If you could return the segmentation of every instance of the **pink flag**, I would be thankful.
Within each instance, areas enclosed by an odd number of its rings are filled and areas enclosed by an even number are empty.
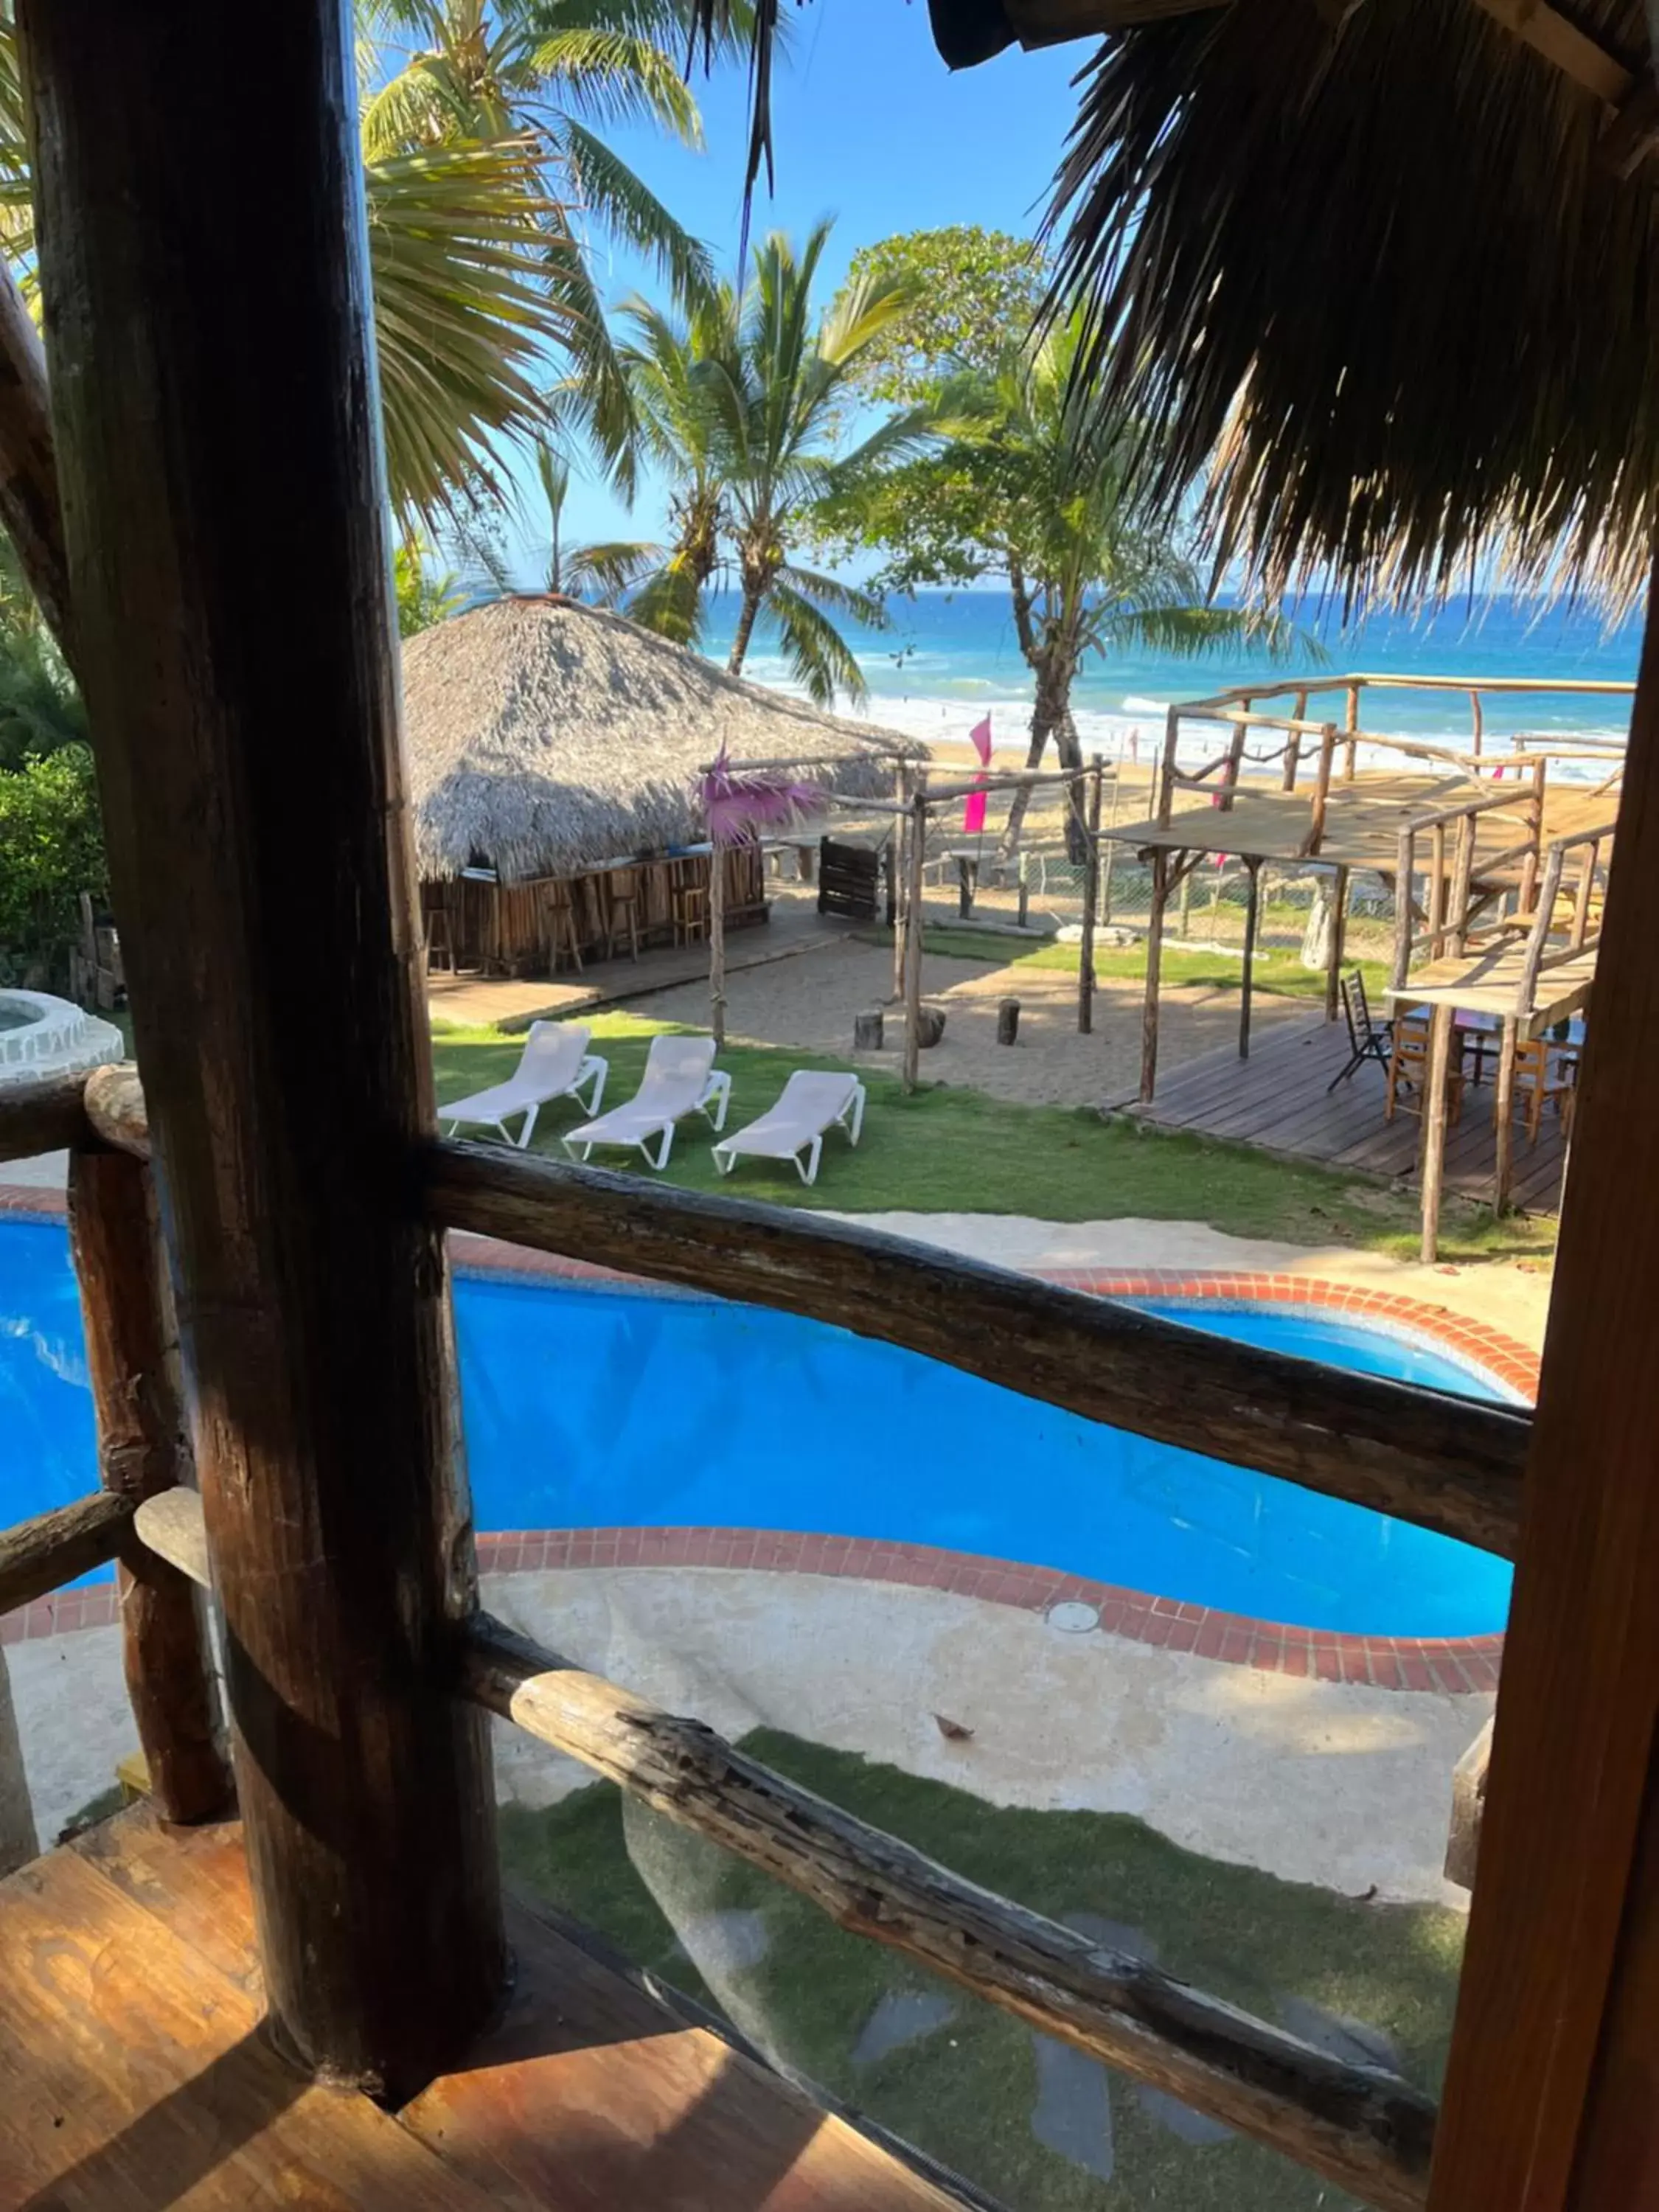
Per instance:
[[[965,799],[963,829],[965,835],[976,836],[982,834],[986,823],[987,798],[982,787],[971,792]],[[969,733],[969,738],[982,765],[988,769],[992,758],[993,744],[991,720],[988,714]]]

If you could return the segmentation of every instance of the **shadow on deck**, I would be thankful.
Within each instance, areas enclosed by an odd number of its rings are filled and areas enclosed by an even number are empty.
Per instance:
[[[394,2117],[362,2096],[318,2087],[289,2071],[258,2030],[262,2006],[239,1826],[167,1831],[139,1806],[0,1882],[0,2205],[16,2212],[138,2212],[188,2202],[192,2212],[222,2212],[267,2203],[364,2212],[533,2212],[550,2204],[619,2212],[672,2204],[685,2212],[948,2212],[960,2203],[708,2030],[668,2010],[563,1931],[521,1908],[508,1915],[517,1975],[507,2014],[455,2073],[441,2076]]]
[[[1331,1092],[1327,1087],[1349,1057],[1346,1025],[1316,1020],[1266,1030],[1243,1062],[1231,1047],[1194,1060],[1160,1082],[1155,1099],[1146,1108],[1124,1098],[1113,1105],[1163,1127],[1248,1143],[1273,1152],[1382,1177],[1417,1182],[1421,1124],[1418,1115],[1401,1110],[1391,1123],[1384,1120],[1384,1071],[1369,1063]],[[1466,1085],[1462,1117],[1448,1129],[1444,1188],[1462,1197],[1490,1200],[1495,1164],[1494,1092],[1489,1060],[1484,1082]],[[1565,1152],[1558,1119],[1547,1112],[1536,1145],[1528,1145],[1518,1122],[1515,1133],[1513,1197],[1516,1207],[1536,1213],[1559,1211]]]

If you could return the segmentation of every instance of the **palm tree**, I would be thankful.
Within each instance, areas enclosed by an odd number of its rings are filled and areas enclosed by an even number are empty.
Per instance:
[[[708,590],[722,565],[721,546],[731,520],[714,412],[710,402],[707,364],[736,353],[739,315],[732,289],[722,285],[688,319],[678,322],[649,302],[632,299],[621,310],[634,331],[621,356],[632,397],[642,451],[667,480],[671,538],[628,607],[632,618],[674,641],[694,647],[702,644]]]
[[[613,605],[659,552],[658,547],[641,542],[569,542],[565,534],[564,511],[571,481],[571,466],[568,459],[546,440],[538,441],[533,454],[535,474],[547,506],[550,530],[544,569],[544,588],[550,594],[591,598],[604,605]]]
[[[708,586],[725,567],[734,570],[742,596],[727,669],[740,672],[763,611],[776,622],[787,664],[817,704],[831,705],[839,689],[860,702],[867,696],[860,665],[832,617],[881,626],[886,617],[879,598],[792,561],[791,543],[805,534],[805,517],[818,501],[853,485],[884,461],[919,448],[929,435],[930,416],[919,409],[889,417],[846,455],[835,447],[853,396],[849,378],[862,355],[910,302],[909,287],[892,280],[855,283],[816,322],[810,296],[830,225],[816,226],[799,257],[785,236],[774,234],[755,252],[753,281],[741,302],[724,287],[681,321],[635,301],[626,310],[635,332],[623,356],[638,416],[642,447],[668,481],[673,540],[628,609],[635,618],[682,642],[695,643],[702,634]]]
[[[367,101],[364,118],[366,149],[371,161],[470,142],[515,143],[538,176],[547,285],[567,324],[563,334],[589,427],[625,490],[632,486],[635,427],[630,401],[580,228],[588,222],[654,261],[679,302],[699,301],[711,283],[708,255],[600,135],[600,126],[646,120],[691,147],[702,145],[701,120],[675,52],[684,51],[686,15],[679,0],[368,0],[370,23],[402,44],[403,63]]]
[[[928,441],[932,417],[916,408],[888,416],[849,453],[838,456],[834,446],[852,399],[850,378],[863,353],[905,311],[914,294],[902,280],[866,278],[850,284],[813,327],[810,295],[831,225],[826,220],[815,226],[799,257],[783,234],[773,233],[756,252],[753,278],[744,302],[736,343],[708,361],[705,374],[729,508],[728,531],[741,596],[727,670],[739,672],[763,609],[778,623],[786,659],[816,702],[831,704],[838,685],[860,703],[867,693],[857,660],[831,620],[836,615],[878,627],[887,619],[878,596],[794,563],[788,556],[805,512]]]
[[[1002,574],[1009,587],[1015,636],[1036,684],[1026,765],[1039,769],[1052,740],[1062,767],[1081,768],[1084,757],[1070,702],[1084,658],[1138,646],[1182,657],[1255,643],[1275,657],[1318,650],[1273,608],[1213,606],[1183,535],[1139,497],[1134,427],[1073,404],[1071,374],[1079,337],[1074,326],[1051,329],[1040,341],[1012,349],[994,376],[957,380],[935,402],[939,418],[953,417],[951,439],[927,458],[866,479],[818,512],[819,532],[829,543],[886,547],[893,556],[880,581],[892,590]],[[1005,854],[1018,845],[1029,802],[1028,788],[1017,793],[1002,838]],[[1073,821],[1068,841],[1081,857],[1081,824]]]

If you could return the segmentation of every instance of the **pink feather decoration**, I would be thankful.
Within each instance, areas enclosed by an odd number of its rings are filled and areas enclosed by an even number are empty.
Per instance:
[[[775,775],[732,774],[725,749],[701,781],[700,793],[712,842],[721,847],[752,842],[763,829],[787,827],[821,809],[825,793],[817,786]]]

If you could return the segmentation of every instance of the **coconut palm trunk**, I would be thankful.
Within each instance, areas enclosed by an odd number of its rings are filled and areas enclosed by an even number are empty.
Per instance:
[[[1055,740],[1062,765],[1074,764],[1066,756],[1066,734],[1069,731],[1070,749],[1080,765],[1080,752],[1068,702],[1074,664],[1068,658],[1036,652],[1032,659],[1037,672],[1036,691],[1030,723],[1026,768],[1033,773],[1042,769],[1051,738]],[[1022,785],[1015,793],[999,846],[999,857],[1007,859],[1018,850],[1031,797],[1030,786]]]
[[[765,586],[744,585],[738,617],[727,664],[727,673],[734,675],[740,673],[751,641],[753,630],[766,594]]]

